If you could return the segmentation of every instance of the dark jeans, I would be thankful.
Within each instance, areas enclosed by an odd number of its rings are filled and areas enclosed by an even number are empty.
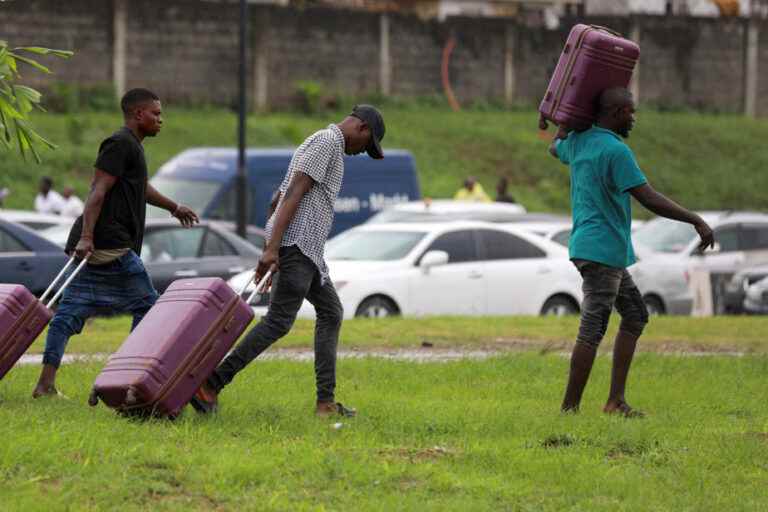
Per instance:
[[[133,315],[132,331],[154,304],[158,296],[141,260],[132,250],[118,259],[103,265],[86,265],[65,290],[48,330],[43,363],[59,367],[67,344],[70,337],[81,332],[85,322],[89,317],[99,315],[112,315],[120,313],[129,313]]]
[[[268,312],[246,337],[219,366],[206,383],[218,392],[233,380],[234,376],[276,341],[288,333],[305,298],[316,308],[316,320],[314,346],[315,354],[315,370],[318,401],[333,401],[336,381],[335,373],[338,338],[343,316],[343,308],[331,280],[321,284],[321,277],[316,265],[295,246],[281,248],[279,256],[279,273],[273,281],[273,291]]]
[[[605,334],[612,310],[615,306],[622,318],[620,329],[639,337],[648,321],[648,312],[641,294],[626,269],[612,267],[596,262],[576,259],[572,260],[583,277],[582,291],[584,296],[581,311],[581,318],[577,342],[596,347],[600,344]]]

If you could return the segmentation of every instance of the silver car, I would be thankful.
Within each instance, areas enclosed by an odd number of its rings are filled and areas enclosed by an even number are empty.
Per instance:
[[[714,250],[709,250],[702,254],[698,249],[699,238],[694,228],[687,224],[663,218],[654,218],[632,234],[639,261],[629,270],[643,295],[650,312],[654,314],[670,314],[687,315],[692,312],[693,296],[689,285],[691,269],[695,267],[726,275],[733,274],[754,260],[754,256],[768,250],[768,214],[756,212],[739,212],[712,211],[699,213],[714,230],[716,245]]]

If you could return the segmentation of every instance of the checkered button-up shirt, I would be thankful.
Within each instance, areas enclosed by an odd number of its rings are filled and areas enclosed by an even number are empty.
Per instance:
[[[294,217],[284,234],[281,246],[296,245],[318,268],[324,284],[328,278],[328,269],[324,259],[324,246],[331,229],[334,216],[334,204],[342,184],[344,172],[344,137],[338,126],[332,124],[308,137],[294,153],[285,177],[280,187],[281,197],[276,209],[266,226],[266,237],[270,240],[276,217],[283,205],[286,191],[296,173],[301,172],[312,178],[314,184],[301,200]]]

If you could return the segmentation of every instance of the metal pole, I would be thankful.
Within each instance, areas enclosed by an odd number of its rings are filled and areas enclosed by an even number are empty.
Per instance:
[[[238,164],[236,186],[236,224],[237,234],[242,238],[246,239],[247,207],[248,185],[245,153],[247,105],[246,100],[246,53],[248,10],[246,0],[240,0],[239,49],[239,81],[238,136]]]

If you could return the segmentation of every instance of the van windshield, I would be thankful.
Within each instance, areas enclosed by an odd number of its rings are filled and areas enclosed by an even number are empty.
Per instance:
[[[188,206],[200,216],[210,204],[216,194],[222,186],[221,182],[193,180],[172,179],[156,177],[151,180],[152,186],[162,194],[170,198],[174,201]],[[169,212],[153,206],[148,206],[147,211],[147,217],[167,217]]]

